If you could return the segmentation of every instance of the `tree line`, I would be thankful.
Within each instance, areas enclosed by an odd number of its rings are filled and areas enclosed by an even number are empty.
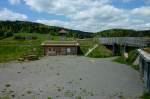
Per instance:
[[[95,36],[104,37],[150,37],[150,30],[137,31],[128,29],[111,29],[109,30],[105,30],[101,32],[97,32],[95,35]]]
[[[8,37],[13,36],[14,33],[36,33],[49,34],[55,36],[57,36],[59,31],[62,29],[65,29],[67,31],[68,31],[67,37],[68,35],[68,37],[83,38],[88,38],[92,36],[92,33],[79,31],[75,30],[67,29],[61,27],[51,26],[46,25],[38,23],[31,22],[25,21],[0,21],[0,38],[4,38]]]
[[[100,32],[94,33],[86,32],[75,30],[68,29],[60,27],[54,26],[50,26],[38,23],[26,21],[0,21],[0,39],[1,39],[13,36],[15,32],[16,33],[34,33],[49,34],[55,36],[57,36],[59,31],[62,29],[64,29],[69,32],[68,33],[67,35],[68,37],[81,38],[90,38],[95,36],[100,37],[150,37],[150,30],[138,31],[133,30],[129,29],[113,29],[105,30]]]

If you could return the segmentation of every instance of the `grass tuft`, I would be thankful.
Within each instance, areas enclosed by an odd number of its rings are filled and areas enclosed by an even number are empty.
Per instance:
[[[48,97],[47,99],[52,99],[52,97]]]

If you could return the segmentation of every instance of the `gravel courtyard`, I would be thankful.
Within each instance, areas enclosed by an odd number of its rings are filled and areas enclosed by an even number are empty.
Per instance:
[[[45,57],[37,61],[25,62],[13,62],[2,64],[0,64],[0,97],[3,99],[137,99],[143,92],[143,84],[140,78],[140,74],[138,72],[126,65],[117,63],[110,61],[114,58],[98,59],[91,58],[76,56],[55,56],[51,57]]]

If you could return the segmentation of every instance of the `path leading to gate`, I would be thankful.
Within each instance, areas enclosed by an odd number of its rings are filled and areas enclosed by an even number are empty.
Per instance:
[[[84,57],[70,56],[56,56],[52,57],[45,57],[40,60],[31,62],[25,62],[21,63],[17,62],[13,62],[5,64],[0,64],[0,96],[10,96],[16,99],[47,99],[48,97],[52,97],[52,99],[137,99],[142,94],[143,90],[143,84],[140,78],[140,74],[138,72],[126,65],[121,64],[112,62],[112,58],[100,59],[96,59]]]

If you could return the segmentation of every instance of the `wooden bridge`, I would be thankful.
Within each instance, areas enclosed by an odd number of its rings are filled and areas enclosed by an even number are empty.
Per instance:
[[[111,45],[115,44],[122,45],[130,46],[139,47],[143,47],[150,46],[150,38],[140,37],[109,37],[111,38],[108,37],[104,38],[106,37],[102,38],[99,38],[100,43],[106,45]]]
[[[141,48],[150,46],[150,38],[142,37],[102,37],[104,38],[99,38],[99,42],[104,45],[108,46],[112,46],[113,53],[116,54],[114,53],[118,52],[118,48],[119,50],[118,46],[122,46],[123,48],[122,47],[123,52],[126,52],[127,47],[134,47]]]

